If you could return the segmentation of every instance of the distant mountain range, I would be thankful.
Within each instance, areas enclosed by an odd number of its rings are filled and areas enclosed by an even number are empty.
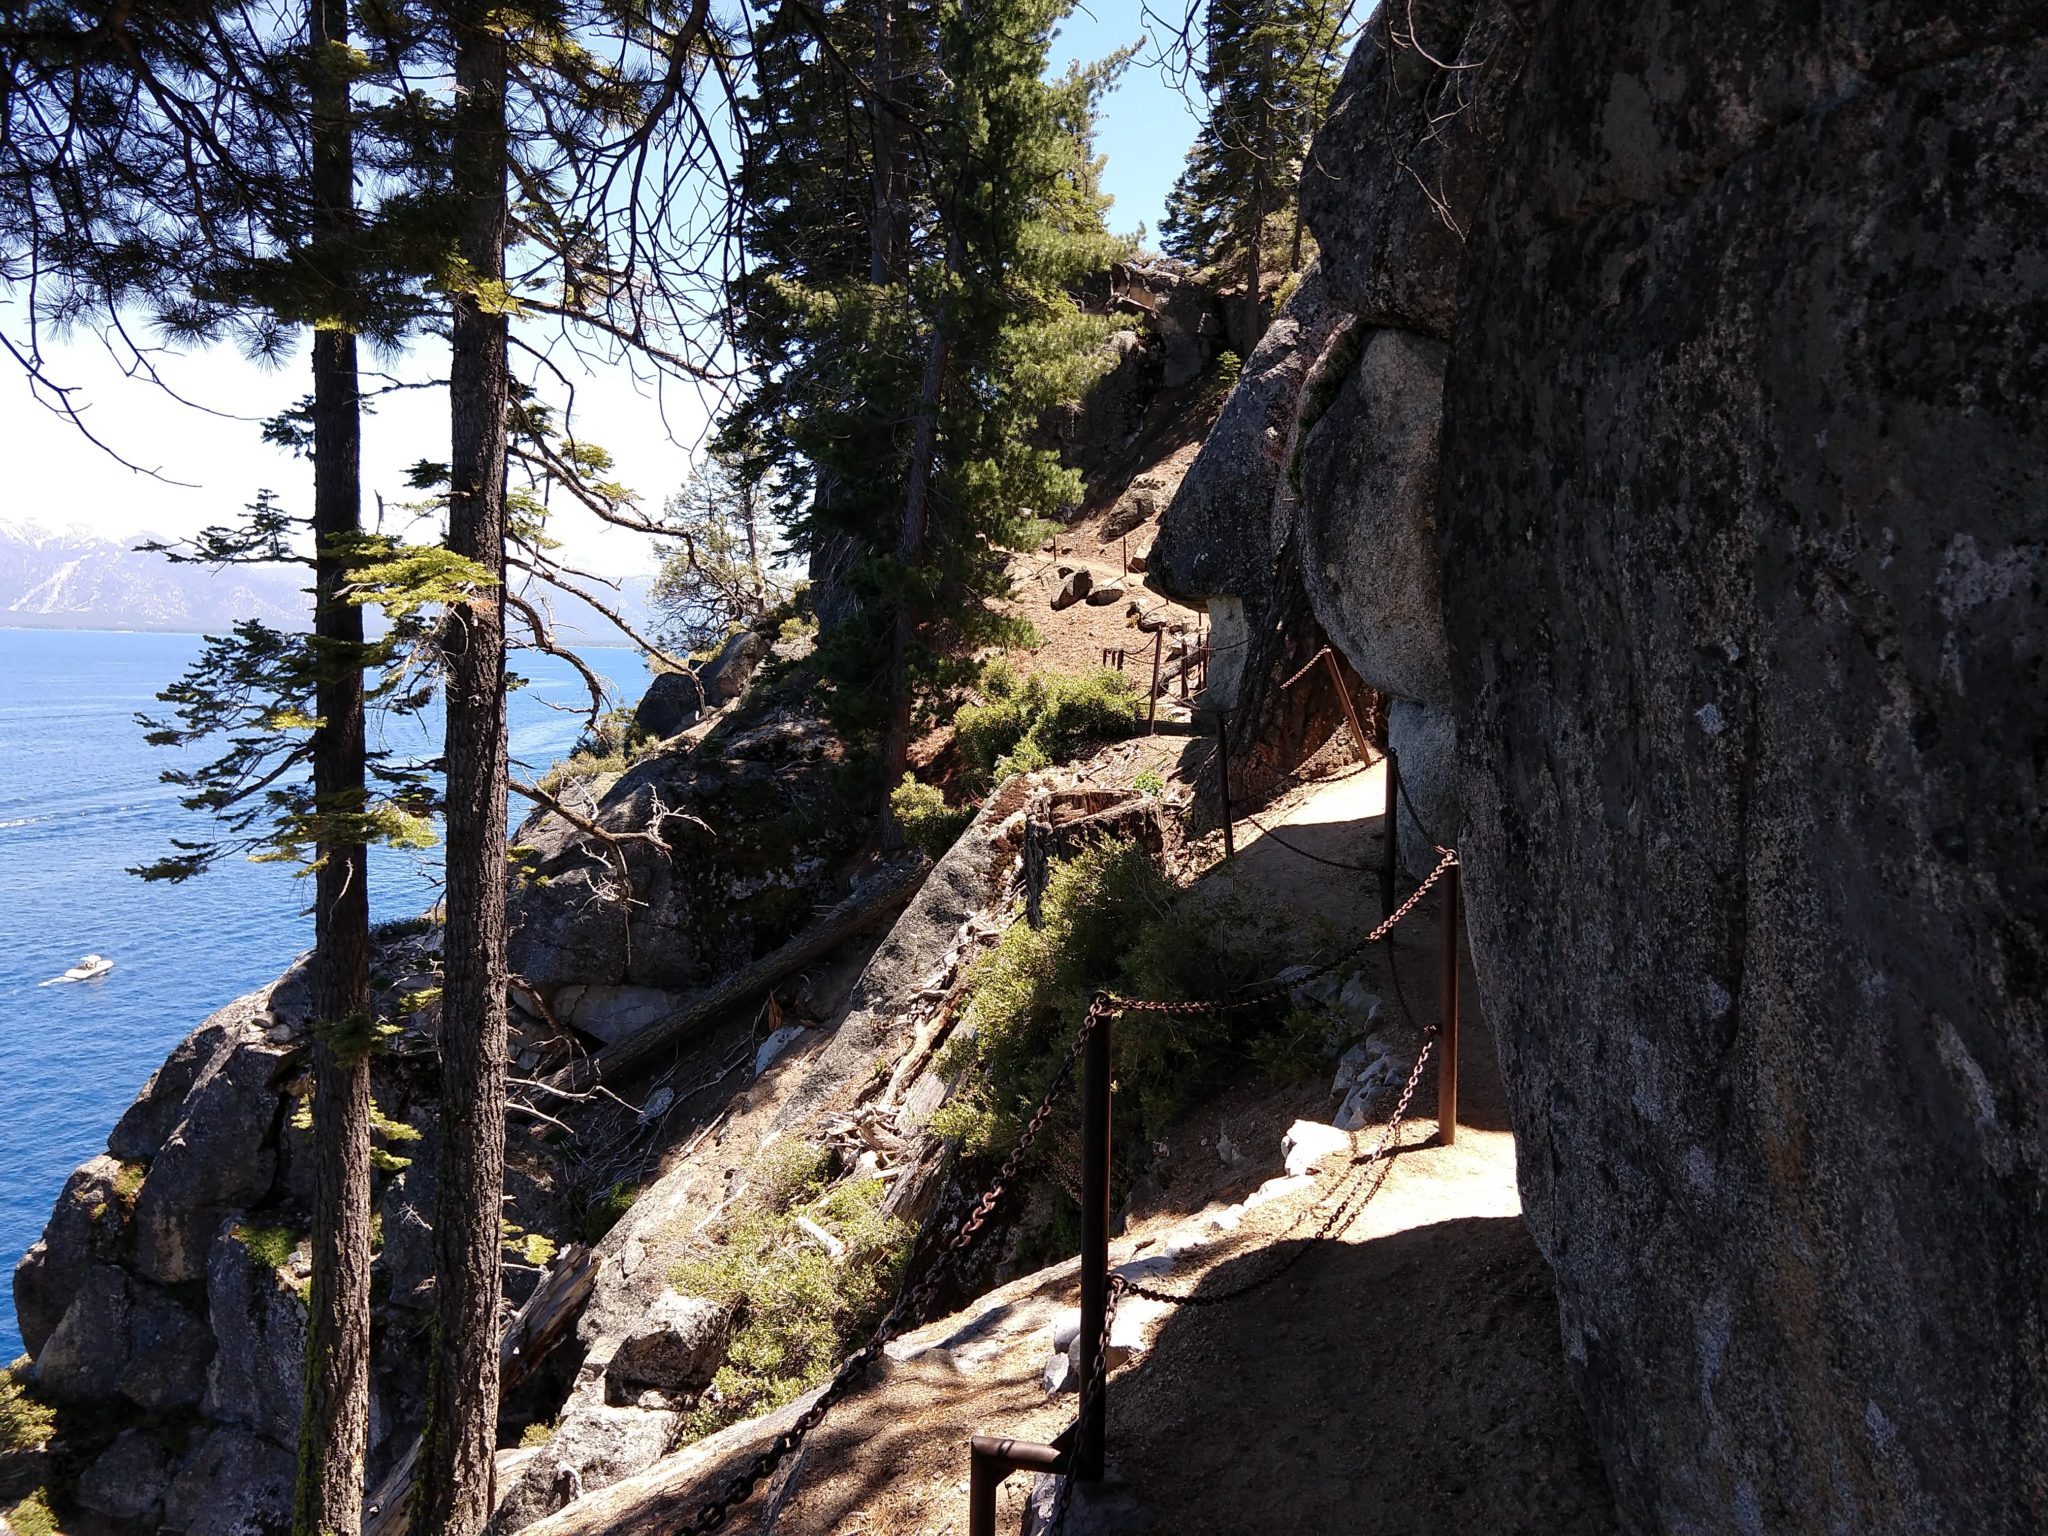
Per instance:
[[[78,526],[55,531],[30,523],[0,520],[0,626],[55,629],[100,629],[224,634],[242,619],[255,618],[281,630],[308,628],[308,571],[288,566],[240,566],[221,569],[169,562],[165,557],[137,549],[150,535],[115,541]],[[608,621],[579,599],[550,591],[548,605],[561,638],[583,644],[627,644]],[[649,578],[626,579],[618,591],[600,591],[599,597],[645,633]]]

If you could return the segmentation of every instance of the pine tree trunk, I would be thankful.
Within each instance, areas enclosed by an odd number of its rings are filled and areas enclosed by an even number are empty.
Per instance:
[[[481,565],[494,583],[449,613],[445,630],[448,671],[446,729],[446,922],[438,1188],[434,1227],[436,1266],[435,1350],[413,1530],[433,1536],[475,1536],[491,1516],[499,1381],[499,1323],[506,1058],[506,907],[507,763],[504,700],[504,490],[508,377],[506,317],[473,293],[460,293],[452,304],[450,550]],[[506,49],[488,8],[471,0],[456,12],[452,178],[461,252],[476,283],[502,281],[507,215]]]
[[[933,477],[940,399],[951,350],[949,317],[942,306],[934,321],[923,372],[896,557],[902,571],[913,572],[923,558]],[[880,758],[882,793],[882,842],[886,851],[902,847],[902,832],[889,805],[889,796],[903,776],[907,762],[913,703],[909,663],[916,644],[918,616],[908,594],[897,606],[892,642],[890,704]],[[964,258],[958,234],[949,241],[948,267],[957,273]]]
[[[304,1393],[293,1523],[296,1536],[352,1536],[361,1523],[370,1383],[370,1089],[363,1025],[370,1012],[367,859],[361,842],[322,840],[315,886],[313,1101],[312,1281],[308,1304]],[[360,530],[360,413],[355,336],[342,329],[322,329],[313,336],[314,527],[317,547],[315,633],[321,642],[312,771],[318,811],[338,816],[359,813],[365,802],[365,700],[361,666],[362,610],[339,599],[349,552],[336,544]],[[347,80],[339,70],[322,70],[322,48],[347,43],[347,0],[312,0],[310,20],[317,75],[312,125],[313,242],[331,251],[352,233],[353,159]]]

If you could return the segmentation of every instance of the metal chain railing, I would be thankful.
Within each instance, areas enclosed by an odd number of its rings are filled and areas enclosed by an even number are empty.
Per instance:
[[[691,1519],[676,1528],[674,1536],[705,1536],[722,1528],[730,1516],[796,1450],[835,1406],[849,1395],[889,1342],[930,1305],[942,1284],[977,1242],[1069,1083],[1090,1036],[1105,1017],[1117,1012],[1185,1016],[1251,1009],[1279,999],[1357,957],[1393,930],[1457,861],[1456,852],[1446,849],[1438,864],[1401,905],[1358,942],[1306,972],[1275,979],[1247,993],[1232,998],[1172,1002],[1124,997],[1098,990],[1046,1090],[996,1176],[914,1286],[906,1289],[862,1346],[847,1358],[808,1409],[760,1450]],[[1337,1223],[1369,1201],[1384,1181],[1390,1161],[1387,1155],[1429,1056],[1434,1034],[1431,1030],[1378,1147],[1360,1161],[1356,1182],[1314,1235],[1318,1241],[1339,1230]],[[1265,1285],[1298,1262],[1314,1243],[1296,1251],[1274,1271],[1230,1293],[1200,1298],[1153,1291],[1121,1277],[1113,1277],[1091,1380],[1082,1384],[1082,1419],[1106,1380],[1109,1330],[1120,1294],[1129,1293],[1175,1304],[1223,1302]],[[1056,1536],[1064,1521],[1074,1478],[1063,1478],[1051,1527]]]

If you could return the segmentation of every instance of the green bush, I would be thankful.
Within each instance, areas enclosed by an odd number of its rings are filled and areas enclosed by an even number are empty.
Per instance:
[[[670,1275],[677,1290],[735,1307],[738,1325],[724,1363],[684,1423],[684,1438],[695,1439],[785,1404],[826,1378],[851,1347],[878,1322],[899,1283],[914,1231],[908,1224],[880,1213],[885,1186],[881,1180],[850,1180],[830,1185],[830,1154],[823,1148],[790,1137],[773,1142],[750,1170],[745,1191],[720,1227],[716,1251],[681,1263]],[[802,1216],[841,1240],[846,1251],[836,1260],[796,1224]]]
[[[984,783],[1074,759],[1090,746],[1131,736],[1138,724],[1138,697],[1132,684],[1119,672],[1101,669],[1081,677],[1034,674],[1021,679],[1006,660],[997,660],[984,668],[977,687],[985,703],[964,705],[954,719],[956,738],[971,769]]]
[[[662,742],[639,726],[631,709],[621,708],[602,713],[585,733],[568,759],[553,766],[541,781],[540,788],[553,795],[570,784],[610,774],[621,773],[657,752]]]
[[[969,975],[970,999],[942,1069],[972,1069],[969,1085],[933,1117],[933,1129],[958,1139],[971,1155],[1006,1152],[1050,1082],[1095,989],[1104,986],[1128,996],[1168,1000],[1219,998],[1276,972],[1286,959],[1285,935],[1278,921],[1238,900],[1181,894],[1143,851],[1129,842],[1105,842],[1053,867],[1044,895],[1042,928],[1017,923]],[[1276,1045],[1296,1037],[1285,1003],[1263,1009],[1191,1015],[1128,1014],[1116,1024],[1113,1053],[1119,1106],[1120,1148],[1143,1143],[1145,1132],[1169,1125],[1202,1098],[1242,1076],[1244,1065],[1272,1059]]]
[[[56,1432],[56,1410],[40,1398],[34,1385],[32,1360],[24,1356],[0,1371],[0,1453],[34,1451],[48,1442]]]
[[[1134,780],[1134,788],[1142,794],[1156,798],[1164,794],[1165,782],[1161,774],[1155,770],[1147,769],[1137,774]]]
[[[11,1508],[4,1512],[7,1524],[17,1536],[59,1536],[59,1527],[45,1490],[38,1488]]]
[[[909,843],[936,861],[954,844],[976,814],[974,807],[949,808],[939,788],[921,783],[907,773],[890,797],[890,810]]]

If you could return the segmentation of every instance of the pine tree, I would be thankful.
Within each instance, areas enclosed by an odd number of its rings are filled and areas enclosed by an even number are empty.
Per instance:
[[[896,2],[885,19],[870,7],[785,5],[761,36],[756,93],[744,101],[750,147],[742,171],[750,273],[740,292],[740,343],[752,367],[751,386],[724,424],[722,440],[758,480],[771,478],[796,549],[810,557],[816,591],[822,555],[856,598],[822,634],[818,654],[835,720],[853,740],[878,745],[878,791],[897,781],[915,715],[965,676],[965,660],[983,646],[1026,638],[993,604],[1008,591],[1008,556],[1079,499],[1079,483],[1035,437],[1048,410],[1079,398],[1101,369],[1107,325],[1080,312],[1070,290],[1121,251],[1107,233],[1089,136],[1093,104],[1123,60],[1047,82],[1045,52],[1065,5],[1048,0],[948,0],[922,7]]]
[[[252,624],[209,644],[200,666],[164,693],[176,722],[150,722],[153,741],[184,744],[226,736],[228,749],[205,768],[166,775],[187,789],[187,804],[226,819],[225,839],[191,842],[141,874],[184,879],[233,849],[305,864],[314,883],[313,1257],[294,1529],[307,1534],[355,1530],[360,1521],[369,1393],[370,1173],[368,1055],[377,1035],[370,1017],[367,845],[376,840],[416,845],[428,836],[415,805],[421,787],[400,773],[401,795],[372,798],[367,782],[365,666],[391,666],[393,652],[363,643],[359,447],[356,330],[401,331],[411,284],[382,272],[355,205],[356,112],[351,90],[365,62],[351,46],[347,0],[308,0],[298,31],[291,14],[197,7],[124,9],[86,26],[53,7],[0,34],[11,80],[0,245],[9,275],[35,274],[30,325],[93,316],[119,331],[125,312],[139,311],[174,336],[208,339],[228,331],[275,355],[300,328],[312,330],[313,392],[304,410],[275,424],[275,439],[307,448],[315,471],[313,517],[298,526],[265,497],[242,529],[212,529],[186,557],[222,561],[306,556],[314,570],[313,636],[285,636]]]
[[[1208,0],[1201,79],[1210,107],[1168,200],[1160,235],[1165,252],[1204,268],[1240,271],[1245,290],[1247,345],[1256,342],[1264,327],[1262,277],[1271,225],[1278,216],[1294,214],[1287,261],[1291,270],[1299,270],[1303,256],[1297,187],[1306,148],[1327,107],[1340,73],[1346,0]]]
[[[787,597],[786,585],[773,573],[777,529],[769,512],[769,487],[749,478],[736,455],[715,447],[705,454],[683,487],[665,502],[662,517],[676,545],[664,555],[650,594],[651,605],[663,619],[672,644],[685,652],[714,644],[736,628],[759,618]]]

